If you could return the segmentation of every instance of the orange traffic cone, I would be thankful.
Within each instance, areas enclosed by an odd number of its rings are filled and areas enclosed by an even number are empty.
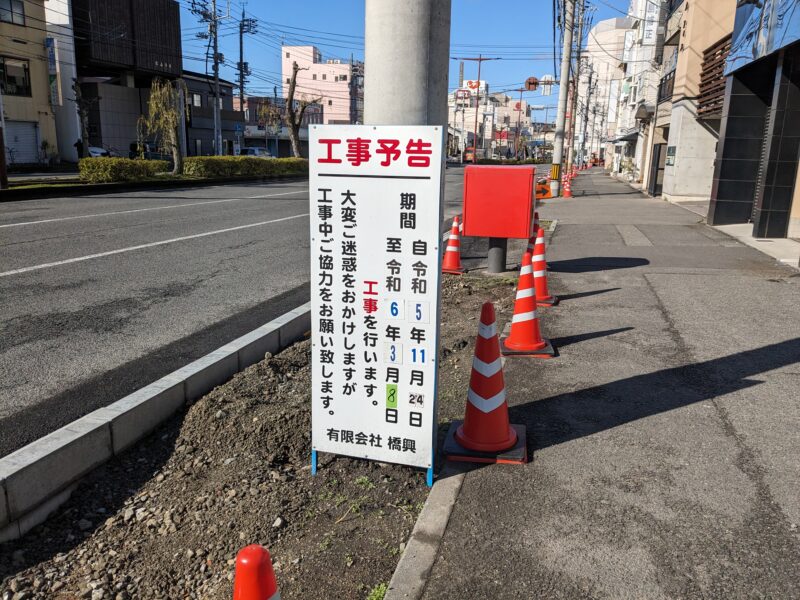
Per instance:
[[[460,461],[479,462],[522,463],[527,461],[526,434],[524,425],[510,425],[505,392],[504,378],[497,333],[494,307],[489,301],[482,305],[481,316],[467,399],[464,421],[452,423],[444,447],[445,455],[450,459]]]
[[[543,228],[537,225],[535,232],[535,237],[530,240],[528,247],[530,253],[532,250],[532,261],[535,293],[537,305],[544,306],[553,306],[557,305],[559,301],[558,297],[550,294],[547,283],[547,276],[546,249]],[[533,242],[533,246],[531,249],[531,242]]]
[[[269,552],[262,546],[254,544],[246,547],[239,552],[236,558],[236,563],[233,596],[233,600],[281,600]]]
[[[571,181],[569,177],[565,177],[562,187],[562,198],[572,198],[571,187]]]
[[[512,356],[530,356],[538,358],[551,358],[555,356],[555,350],[549,340],[542,337],[536,312],[537,302],[535,291],[531,254],[527,252],[523,255],[513,316],[509,335],[502,340],[502,354]]]
[[[461,262],[460,252],[459,217],[455,216],[452,223],[451,233],[450,233],[442,264],[442,272],[445,273],[461,275],[464,271]]]

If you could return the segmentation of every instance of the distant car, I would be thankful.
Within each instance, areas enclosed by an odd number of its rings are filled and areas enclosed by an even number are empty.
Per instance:
[[[101,147],[89,146],[87,149],[89,156],[94,158],[99,157],[109,157],[110,153],[105,149]]]
[[[151,143],[143,143],[141,147],[135,142],[130,142],[128,157],[134,159],[143,158],[149,160],[164,160],[172,164],[173,159],[172,154],[163,152]]]
[[[271,154],[264,148],[258,147],[246,147],[240,149],[239,156],[252,156],[262,158],[273,158]]]

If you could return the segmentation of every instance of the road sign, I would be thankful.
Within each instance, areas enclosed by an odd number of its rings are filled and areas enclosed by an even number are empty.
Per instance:
[[[237,122],[236,124],[235,122],[234,130],[236,134],[240,134],[242,132],[243,128],[241,123]]]
[[[525,84],[525,89],[529,91],[534,91],[538,88],[539,84],[539,80],[535,77],[527,77]]]
[[[312,465],[320,451],[432,469],[436,428],[436,395],[439,307],[441,196],[443,130],[433,126],[391,126],[311,125],[309,142],[310,170],[312,374]]]
[[[542,88],[542,95],[547,96],[551,95],[552,91],[552,87],[555,81],[554,76],[549,74],[543,76],[540,81]]]

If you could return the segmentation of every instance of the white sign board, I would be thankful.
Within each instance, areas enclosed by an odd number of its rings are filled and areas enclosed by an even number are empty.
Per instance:
[[[313,450],[427,468],[432,467],[436,429],[436,401],[440,274],[442,162],[443,130],[433,126],[385,126],[311,125],[309,138],[310,198],[312,365],[312,442]]]

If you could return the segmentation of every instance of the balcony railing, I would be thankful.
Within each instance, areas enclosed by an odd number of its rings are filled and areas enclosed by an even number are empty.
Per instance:
[[[661,78],[658,89],[657,103],[661,103],[671,100],[673,95],[674,85],[675,70],[672,70],[663,77]]]
[[[724,74],[725,63],[731,48],[731,36],[730,34],[704,51],[704,57],[702,65],[698,99],[698,108],[697,112],[699,118],[721,118],[726,81]]]

